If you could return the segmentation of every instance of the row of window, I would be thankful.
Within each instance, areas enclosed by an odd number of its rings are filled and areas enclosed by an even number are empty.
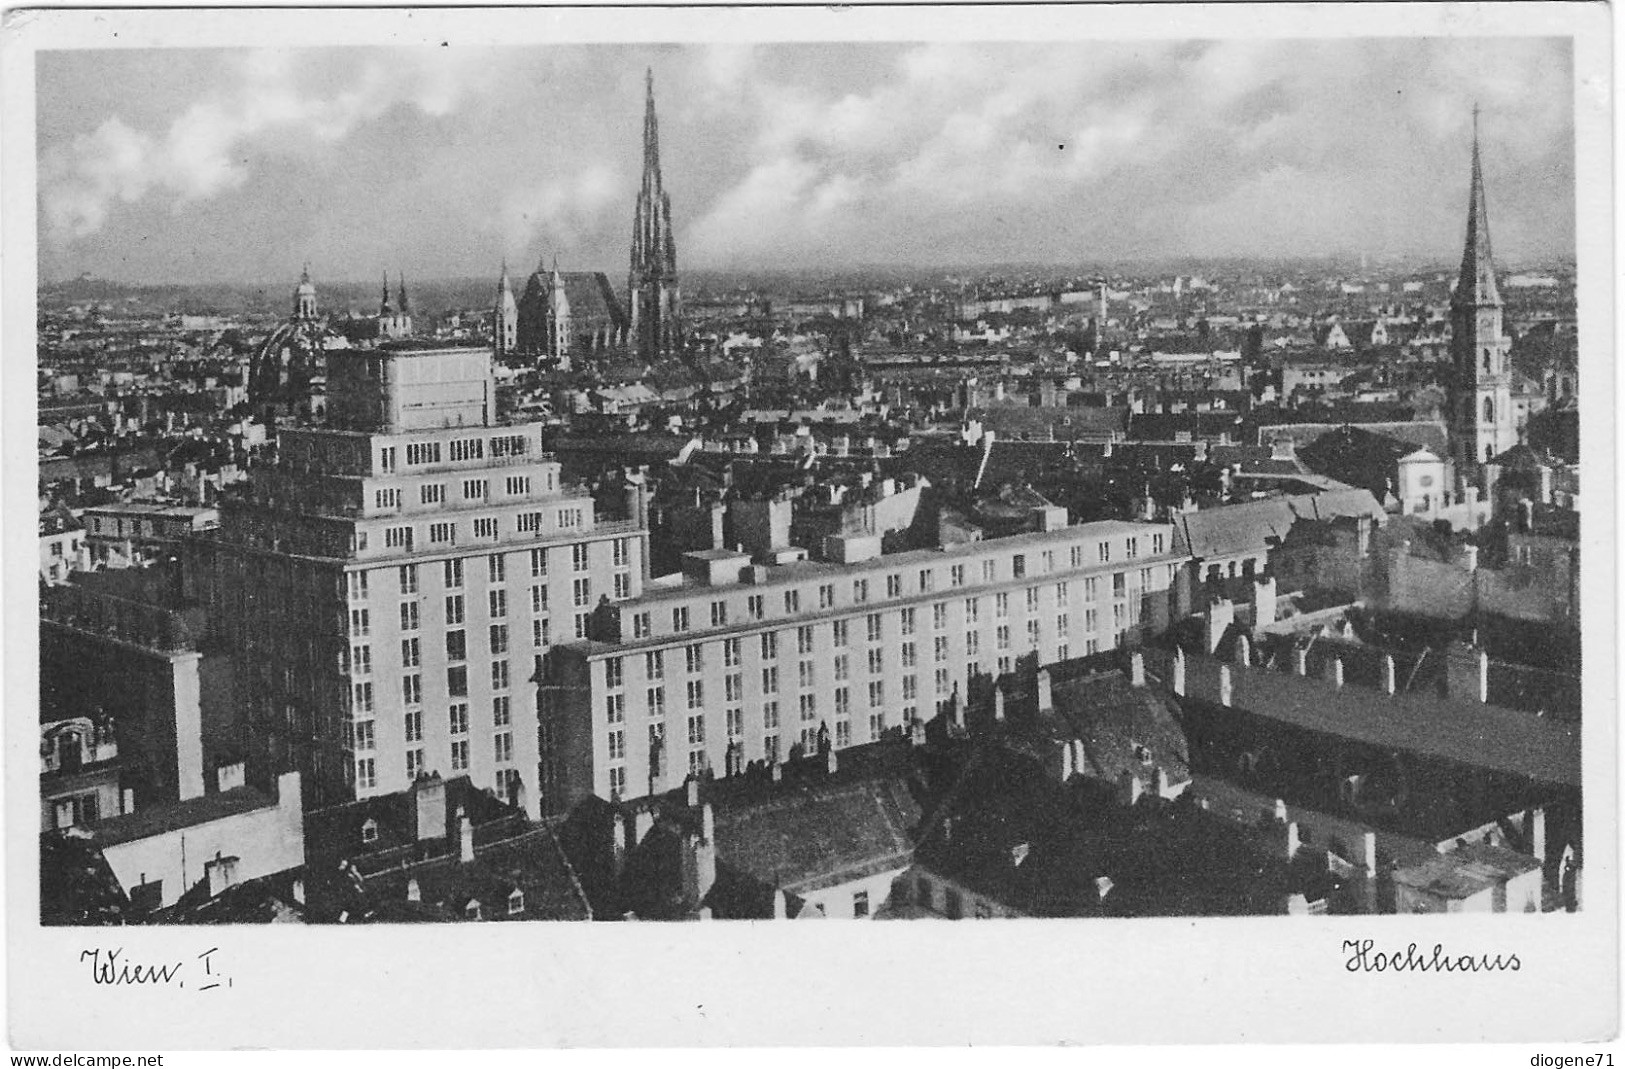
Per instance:
[[[488,442],[490,457],[494,459],[527,455],[529,442],[523,435],[505,435],[486,438],[455,439],[449,442],[446,452],[454,463],[485,459]],[[408,466],[421,466],[442,463],[442,442],[430,442],[408,443],[405,447],[405,461]],[[397,470],[398,447],[392,445],[380,447],[379,467],[382,472],[389,473]]]
[[[461,501],[490,501],[491,480],[482,477],[461,480]],[[402,507],[405,490],[401,487],[385,487],[374,490],[374,508],[381,510],[398,509]],[[443,504],[447,499],[447,484],[439,482],[418,484],[418,500],[421,505]],[[502,481],[507,498],[529,498],[531,491],[531,477],[527,475],[512,475]],[[549,475],[548,483],[551,490],[552,479]]]

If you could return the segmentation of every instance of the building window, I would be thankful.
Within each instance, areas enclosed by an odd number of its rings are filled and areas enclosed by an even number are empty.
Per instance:
[[[869,894],[867,890],[861,890],[854,893],[853,900],[853,917],[860,918],[869,916],[870,910]]]
[[[511,732],[498,732],[493,737],[494,759],[497,764],[511,763],[513,755],[513,736]]]
[[[982,580],[985,582],[994,582],[997,578],[997,562],[993,560],[986,560],[982,562]]]
[[[835,589],[833,584],[824,584],[819,586],[819,609],[828,609],[834,607],[835,595]]]
[[[699,644],[693,644],[685,647],[685,669],[690,674],[696,674],[703,671],[703,647]]]
[[[463,771],[469,768],[469,743],[466,739],[451,742],[451,767],[453,771]]]
[[[447,625],[459,625],[465,622],[465,603],[463,594],[445,596],[445,621]]]
[[[573,604],[579,608],[590,607],[592,598],[591,593],[591,578],[577,578],[572,581]]]
[[[352,634],[358,636],[365,636],[370,634],[370,615],[366,608],[351,610],[350,620]]]
[[[691,746],[704,744],[705,739],[704,714],[697,714],[687,717],[688,742]]]
[[[403,639],[401,644],[403,667],[418,667],[421,662],[420,640],[415,637]]]
[[[621,728],[607,732],[607,744],[608,760],[613,761],[619,761],[624,759],[626,754],[625,733]]]
[[[396,469],[396,463],[397,451],[395,446],[387,446],[380,449],[380,472],[385,473],[393,473]]]
[[[510,675],[509,662],[505,660],[493,660],[491,664],[491,684],[493,690],[507,690],[510,684]],[[502,652],[506,651],[505,627],[504,629],[504,643],[502,651],[493,649],[493,652]]]
[[[358,758],[355,763],[356,773],[356,781],[358,789],[372,789],[376,788],[375,758]],[[376,838],[376,825],[374,825],[374,835]]]
[[[402,676],[403,703],[407,705],[416,705],[421,703],[422,697],[421,675],[414,673]]]
[[[646,712],[652,718],[664,717],[665,711],[664,690],[663,686],[655,686],[646,689]]]
[[[871,713],[868,718],[869,736],[869,741],[879,741],[885,730],[885,718],[884,713]]]
[[[736,667],[742,662],[742,647],[741,640],[737,638],[730,638],[723,641],[724,667]]]
[[[965,566],[957,564],[950,567],[950,580],[951,586],[956,588],[964,586],[965,582]]]
[[[779,684],[778,670],[776,666],[762,669],[762,692],[769,694],[778,693]]]
[[[853,586],[853,600],[858,603],[863,603],[868,601],[868,581],[865,579],[859,579],[854,581]]]
[[[624,766],[614,766],[609,769],[609,783],[611,795],[617,798],[624,796],[626,790],[627,772]]]
[[[651,680],[664,679],[664,666],[663,651],[656,650],[645,653],[645,677]]]
[[[727,734],[731,740],[743,736],[743,709],[733,708],[727,710],[725,714]]]
[[[676,632],[686,632],[690,625],[688,606],[673,608],[672,613],[672,629]]]
[[[1012,559],[1012,569],[1014,578],[1023,578],[1026,573],[1026,559],[1024,554],[1015,554]]]
[[[896,574],[886,576],[887,598],[896,598],[902,596],[902,580],[900,575]]]
[[[722,627],[727,625],[727,607],[726,602],[720,601],[713,601],[710,607],[711,627]]]
[[[583,572],[589,570],[589,546],[583,543],[572,545],[572,566],[574,571]]]
[[[455,696],[465,696],[468,692],[467,665],[462,665],[447,667],[447,684],[448,694]]]
[[[771,731],[776,730],[780,723],[779,703],[775,701],[766,701],[763,706],[763,717],[764,729]]]
[[[691,709],[704,708],[704,693],[703,680],[687,680],[686,686],[687,706]]]
[[[510,697],[503,695],[493,698],[493,726],[500,727],[508,726],[511,722],[511,710]]]
[[[849,639],[849,633],[848,620],[837,620],[832,623],[832,641],[834,646],[838,648],[847,647]]]
[[[799,591],[795,590],[786,590],[783,595],[784,599],[785,611],[787,615],[792,615],[799,612]]]
[[[869,682],[868,689],[869,705],[872,707],[879,707],[884,705],[884,680],[874,680]]]
[[[408,781],[414,781],[425,769],[424,752],[420,747],[406,750],[406,772]]]
[[[371,713],[373,709],[373,685],[370,681],[353,684],[352,691],[352,712],[358,714]]]
[[[760,620],[764,618],[765,610],[765,604],[763,595],[748,595],[747,600],[747,616],[753,620]]]
[[[539,578],[547,575],[547,561],[545,549],[531,549],[530,554],[531,574],[533,578]]]
[[[533,648],[544,648],[550,645],[550,621],[545,619],[536,619],[532,621],[533,639]]]
[[[455,542],[455,523],[434,523],[429,525],[429,542],[435,544],[450,544]]]
[[[995,596],[995,617],[999,619],[1009,618],[1009,598],[1007,593],[1000,593]]]
[[[444,585],[447,589],[457,589],[463,586],[464,578],[463,559],[455,558],[443,561]]]
[[[633,615],[633,635],[634,639],[648,638],[652,634],[650,614],[646,612],[641,612]]]

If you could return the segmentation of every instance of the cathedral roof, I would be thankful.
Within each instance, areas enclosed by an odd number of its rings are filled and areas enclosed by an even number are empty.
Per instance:
[[[572,318],[579,324],[606,323],[623,329],[627,318],[606,274],[599,272],[558,272]],[[528,278],[521,304],[546,309],[553,286],[553,272],[537,271]]]

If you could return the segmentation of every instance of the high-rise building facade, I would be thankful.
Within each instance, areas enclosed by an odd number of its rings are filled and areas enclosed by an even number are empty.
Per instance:
[[[635,210],[627,302],[629,308],[631,347],[640,358],[650,361],[679,353],[682,347],[681,304],[669,195],[664,191],[659,156],[658,130],[651,71],[647,73],[642,180]]]
[[[1452,459],[1456,462],[1458,478],[1467,478],[1478,466],[1517,444],[1517,427],[1511,392],[1510,339],[1504,333],[1503,306],[1494,271],[1477,127],[1477,112],[1475,107],[1469,208],[1463,260],[1450,307],[1452,332],[1449,410]]]
[[[588,615],[601,600],[633,598],[642,592],[647,533],[633,522],[599,522],[591,495],[562,484],[559,463],[542,450],[542,424],[501,425],[495,419],[490,350],[389,348],[333,353],[328,427],[286,429],[279,438],[276,462],[253,472],[246,494],[222,503],[220,528],[193,542],[187,574],[221,638],[238,656],[252,768],[262,775],[298,769],[314,805],[404,790],[421,771],[465,776],[538,813],[538,738],[533,678],[549,645],[586,636]]]
[[[889,729],[932,717],[957,693],[964,700],[972,676],[1008,673],[1024,655],[1046,663],[1137,642],[1168,627],[1181,570],[1170,525],[1108,521],[934,549],[878,555],[878,539],[869,539],[874,556],[844,564],[797,562],[762,565],[743,552],[710,550],[685,555],[684,581],[605,608],[595,621],[595,640],[560,645],[548,656],[540,687],[542,784],[549,809],[561,813],[586,796],[635,798],[676,787],[691,773],[738,773],[748,762],[784,761],[795,747],[815,753],[821,731],[836,750],[877,739]]]

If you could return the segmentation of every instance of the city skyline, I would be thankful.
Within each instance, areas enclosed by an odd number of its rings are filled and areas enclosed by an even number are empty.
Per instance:
[[[853,264],[949,265],[975,260],[1053,264],[1174,257],[1440,256],[1458,247],[1473,103],[1479,104],[1498,256],[1511,261],[1573,255],[1574,233],[1572,64],[1568,41],[1540,39],[1078,43],[1052,46],[978,45],[571,46],[497,49],[235,50],[42,54],[38,76],[41,276],[254,283],[296,274],[306,260],[317,278],[370,278],[385,265],[417,278],[492,275],[504,256],[516,270],[557,254],[564,269],[622,271],[637,182],[643,71],[653,68],[675,235],[686,270],[821,269]],[[110,63],[109,77],[85,80],[84,63]],[[106,87],[135,83],[147,88],[133,97]]]

